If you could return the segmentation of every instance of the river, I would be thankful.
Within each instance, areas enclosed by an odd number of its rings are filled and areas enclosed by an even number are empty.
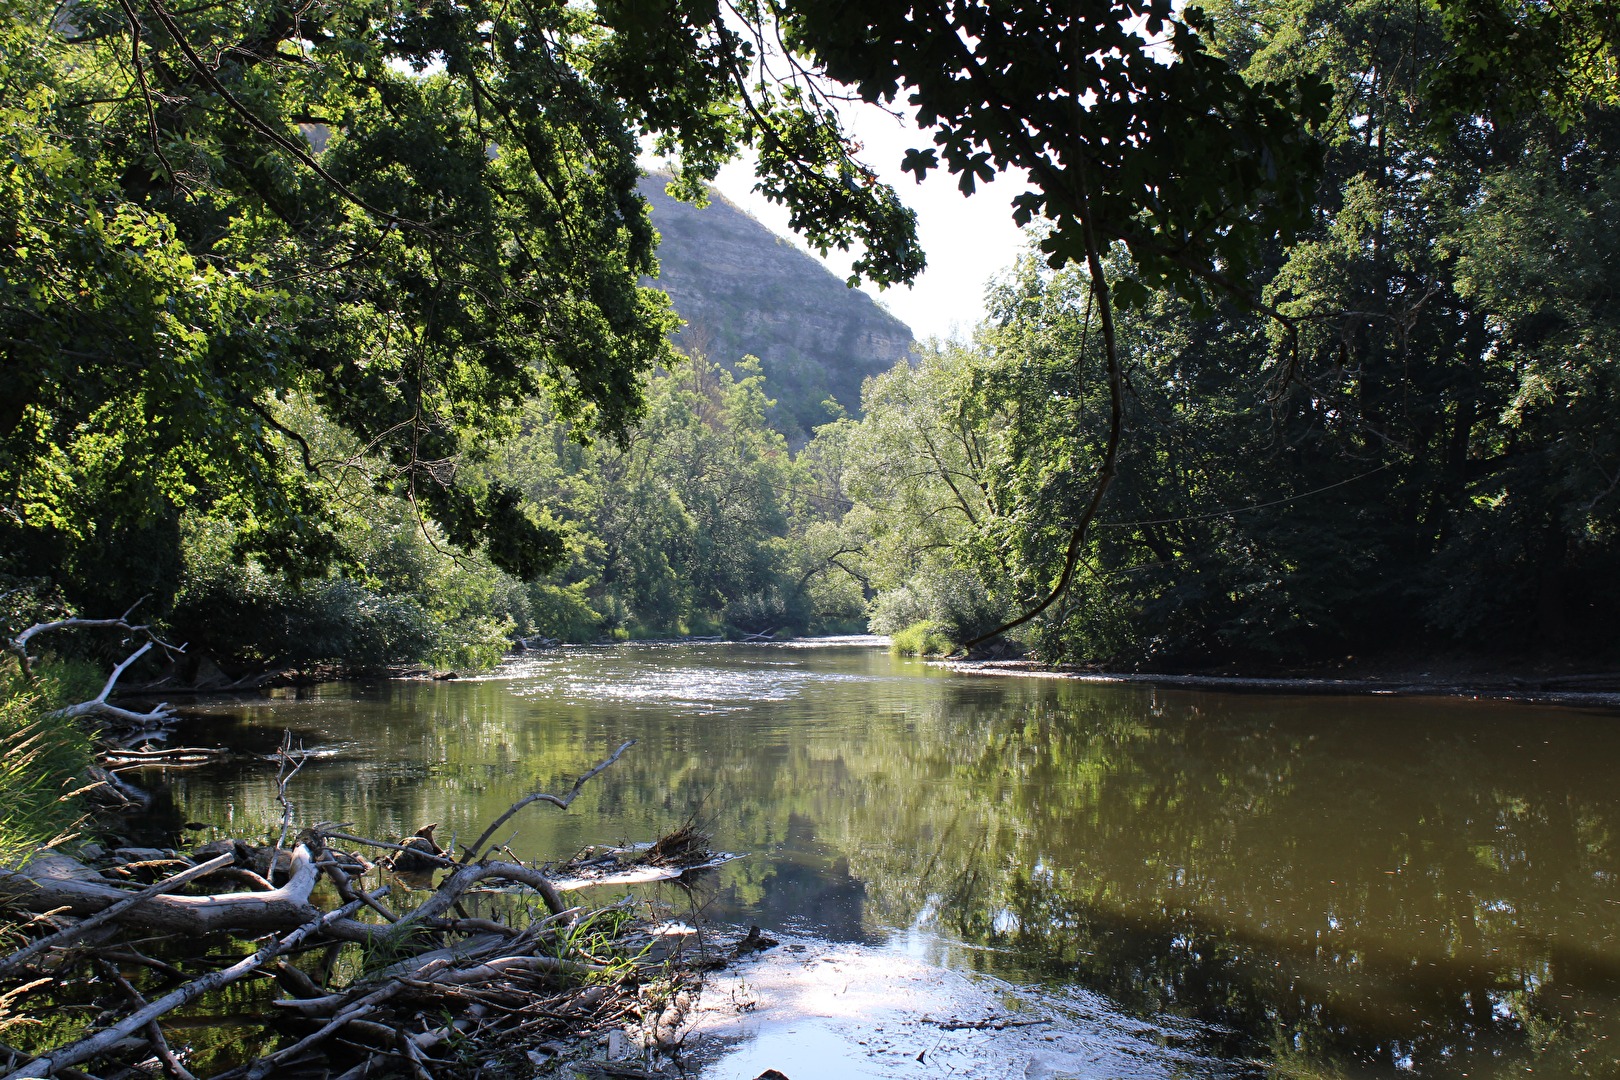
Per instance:
[[[653,898],[675,922],[761,927],[783,942],[706,990],[691,1044],[707,1078],[748,1080],[771,1067],[790,1077],[1458,1077],[1620,1075],[1620,716],[1607,712],[1435,698],[1293,696],[1190,692],[958,674],[890,655],[870,639],[763,645],[640,645],[561,649],[512,663],[489,678],[329,685],[208,707],[180,737],[269,754],[286,728],[316,753],[291,786],[298,819],[352,822],[364,834],[399,836],[436,821],[440,840],[469,837],[528,791],[559,791],[625,739],[637,744],[562,813],[541,804],[524,809],[501,838],[523,857],[566,858],[584,845],[649,840],[691,819],[738,858],[691,897],[668,887]],[[272,766],[252,756],[168,779],[172,815],[249,836],[277,821]]]

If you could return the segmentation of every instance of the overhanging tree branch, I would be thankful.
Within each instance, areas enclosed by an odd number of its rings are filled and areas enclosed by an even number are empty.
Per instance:
[[[1070,533],[1062,571],[1058,581],[1045,598],[1016,618],[964,643],[964,648],[970,648],[1026,623],[1046,610],[1068,589],[1073,577],[1087,532],[1115,475],[1123,425],[1123,382],[1108,287],[1097,236],[1089,209],[1090,188],[1083,168],[1076,170],[1079,191],[1085,211],[1082,224],[1092,295],[1097,304],[1104,343],[1110,398],[1109,430],[1103,458],[1091,497],[1082,515]]]
[[[200,79],[252,128],[316,174],[343,198],[372,215],[394,225],[424,232],[431,232],[428,226],[378,208],[360,197],[323,167],[308,151],[281,133],[251,110],[224,86],[200,57],[187,39],[174,16],[167,11],[158,0],[148,0],[148,7],[163,26]]]

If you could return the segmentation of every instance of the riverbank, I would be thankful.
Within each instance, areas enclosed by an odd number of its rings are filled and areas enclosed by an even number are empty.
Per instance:
[[[567,811],[588,782],[617,762],[635,742],[628,739],[560,795],[533,793],[513,804],[456,858],[436,843],[432,824],[400,841],[352,834],[326,820],[293,833],[288,785],[310,759],[287,738],[280,750],[275,784],[283,811],[279,839],[259,845],[249,829],[185,849],[113,847],[114,840],[40,849],[0,863],[6,953],[0,955],[0,1071],[9,1077],[75,1075],[81,1063],[147,1073],[255,1080],[272,1075],[388,1075],[403,1062],[416,1076],[570,1076],[573,1062],[594,1068],[599,1034],[610,1061],[632,1051],[656,1071],[686,1010],[674,1006],[711,956],[670,948],[650,906],[626,898],[602,907],[577,903],[582,891],[677,880],[684,885],[734,857],[708,850],[708,837],[685,825],[647,846],[586,848],[565,862],[520,861],[495,833],[527,805],[541,800]],[[118,985],[131,1011],[100,1008],[89,1028],[48,1024],[46,1016],[87,1007],[95,985]],[[250,976],[269,977],[276,997],[232,986]],[[317,964],[292,962],[313,949],[323,956]],[[744,942],[734,956],[761,946]]]
[[[770,1067],[796,1080],[921,1076],[1106,1075],[1138,1080],[1235,1080],[1270,1065],[1282,1076],[1382,1075],[1409,1054],[1413,1076],[1568,1075],[1613,1067],[1620,1005],[1611,979],[1620,927],[1611,886],[1619,867],[1620,803],[1608,766],[1620,753],[1614,709],[1561,709],[1458,698],[1187,692],[1037,678],[972,678],[897,656],[869,638],[740,646],[715,643],[558,648],[477,678],[377,680],[188,705],[171,744],[230,746],[232,758],[179,771],[150,764],[125,775],[157,795],[153,823],[222,822],[187,840],[186,852],[234,834],[261,845],[280,831],[274,756],[289,730],[312,753],[288,789],[299,821],[353,822],[343,832],[391,841],[430,821],[457,852],[536,788],[560,793],[625,740],[637,745],[587,786],[568,813],[531,804],[493,837],[526,856],[558,856],[655,837],[691,817],[724,850],[750,853],[713,872],[696,892],[638,887],[636,908],[669,945],[731,953],[725,932],[755,925],[782,943],[731,971],[705,972],[682,1060],[706,1080],[753,1080]],[[607,1023],[565,1055],[638,1069],[640,1043]],[[1417,674],[1495,678],[1526,667],[1303,671],[1324,680]],[[227,1033],[177,1022],[199,1050]],[[422,897],[384,899],[396,913]]]
[[[1138,685],[1198,691],[1330,695],[1432,696],[1599,708],[1620,708],[1620,672],[1596,673],[1573,672],[1504,674],[1479,672],[1448,665],[1435,665],[1432,671],[1384,670],[1354,667],[1342,674],[1287,674],[1245,675],[1210,673],[1113,672],[1076,665],[1051,665],[1031,660],[940,660],[932,663],[962,674],[1061,679],[1101,685]]]

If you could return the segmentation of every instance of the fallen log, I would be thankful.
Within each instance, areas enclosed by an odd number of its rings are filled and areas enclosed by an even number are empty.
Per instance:
[[[37,1058],[2,1078],[8,1080],[49,1077],[66,1068],[91,1060],[167,1013],[207,993],[232,983],[258,969],[270,960],[292,949],[333,921],[347,917],[361,906],[358,901],[308,921],[287,935],[268,944],[249,957],[232,966],[201,977],[167,994],[115,1024],[77,1042]]]
[[[280,931],[303,924],[318,913],[308,900],[319,873],[307,845],[300,843],[293,851],[289,879],[280,889],[199,897],[155,895],[142,904],[134,915],[127,908],[118,919],[138,923],[144,929],[195,935],[223,931],[251,934]],[[9,905],[34,912],[56,910],[80,917],[93,916],[130,897],[129,893],[114,886],[76,878],[31,873],[29,866],[18,870],[0,869],[0,893]]]
[[[123,915],[141,904],[175,890],[192,881],[229,866],[233,860],[232,855],[222,855],[217,858],[175,874],[132,896],[125,894],[123,898],[75,924],[34,942],[7,957],[0,958],[0,976],[7,975],[30,963],[50,949],[60,947]]]
[[[553,885],[560,892],[576,891],[589,888],[622,885],[645,884],[678,879],[703,870],[714,869],[742,856],[733,853],[715,852],[698,861],[685,864],[668,865],[620,863],[586,867],[575,873],[573,867],[560,868],[571,871],[568,876],[553,878]]]
[[[90,700],[58,709],[49,714],[54,717],[69,718],[92,716],[114,719],[141,727],[161,725],[170,721],[174,718],[167,702],[160,703],[147,713],[138,713],[111,705],[108,700],[124,671],[149,651],[153,644],[149,640],[114,668],[99,694]]]
[[[428,980],[418,974],[412,982],[457,986],[492,980],[518,974],[570,975],[581,978],[607,970],[603,965],[570,961],[548,956],[515,956],[495,959],[472,968],[448,970]]]
[[[184,747],[147,750],[120,748],[107,751],[102,755],[105,760],[123,762],[127,760],[131,762],[139,761],[158,762],[175,758],[200,758],[216,759],[228,756],[228,751],[218,748]]]
[[[449,960],[442,954],[431,954],[426,958],[417,957],[409,972],[395,977],[385,972],[383,985],[357,998],[354,991],[318,998],[280,1003],[303,1013],[317,1015],[335,1010],[335,1014],[312,1034],[247,1066],[221,1074],[214,1080],[263,1080],[281,1066],[297,1060],[337,1034],[344,1026],[370,1016],[385,1002],[407,990],[438,992],[441,988],[467,985],[524,975],[565,975],[581,979],[605,970],[602,965],[581,963],[545,956],[505,956],[465,969],[449,968]]]
[[[145,1025],[143,1031],[149,1043],[169,1074],[177,1080],[198,1080],[195,1076],[182,1064],[169,1045],[157,1020],[152,1018]],[[140,993],[122,974],[113,963],[101,957],[96,964],[102,971],[103,977],[116,984],[130,1001],[138,1008],[143,1009],[148,1007],[150,1003]]]
[[[295,844],[256,847],[232,838],[205,845],[189,856],[198,862],[141,891],[106,879],[120,871],[149,875],[175,856],[168,848],[118,848],[118,864],[99,873],[78,860],[47,854],[18,869],[0,869],[0,896],[8,907],[76,918],[0,964],[13,994],[25,994],[44,984],[33,969],[48,955],[58,981],[89,971],[127,998],[129,1015],[33,1059],[0,1054],[0,1080],[83,1075],[75,1066],[87,1063],[110,1078],[147,1074],[160,1067],[184,1080],[185,1051],[157,1021],[168,1012],[252,974],[269,977],[292,997],[273,1008],[294,1030],[288,1046],[213,1079],[256,1080],[315,1065],[358,1076],[380,1069],[427,1077],[454,1063],[428,1055],[454,1034],[511,1050],[516,1040],[567,1037],[616,1023],[634,1007],[642,968],[621,982],[598,977],[610,969],[576,944],[569,927],[581,909],[565,905],[553,868],[489,857],[485,846],[521,807],[541,800],[566,809],[587,782],[614,763],[629,748],[628,742],[583,775],[561,796],[535,792],[503,813],[459,861],[450,856],[339,832],[344,827],[322,822],[298,835]],[[380,900],[387,888],[365,889],[371,863],[328,843],[340,840],[423,855],[429,872],[449,871],[416,909],[395,913]],[[198,977],[134,951],[146,935],[168,936],[171,946],[218,932],[238,938],[272,934],[252,956],[221,959],[232,966]],[[644,849],[613,850],[582,868],[599,883],[630,862],[668,861],[689,869],[713,858],[705,839],[687,829]],[[346,986],[332,981],[337,959],[351,942],[373,950],[362,962],[371,973]],[[531,897],[516,904],[528,918],[465,910],[463,902],[510,891]],[[249,881],[256,891],[177,896],[179,886],[209,877],[216,882]],[[337,886],[340,908],[324,915],[312,901],[312,890],[323,873]],[[174,982],[127,979],[119,964],[148,967]],[[283,839],[291,827],[292,810],[281,782]],[[294,965],[293,954],[314,950],[320,963]],[[397,962],[378,971],[369,962],[381,952]],[[617,949],[593,933],[591,951]],[[139,764],[167,756],[142,749]],[[215,951],[221,939],[211,938],[197,947]],[[610,920],[612,938],[624,928]]]

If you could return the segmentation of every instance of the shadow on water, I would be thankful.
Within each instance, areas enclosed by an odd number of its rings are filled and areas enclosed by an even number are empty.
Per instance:
[[[803,815],[789,814],[781,846],[771,853],[769,867],[759,882],[758,894],[746,904],[723,892],[712,897],[710,916],[752,921],[767,926],[789,929],[831,942],[873,945],[882,942],[882,936],[867,925],[865,915],[866,883],[851,874],[849,859],[831,846],[816,840],[814,823]]]
[[[402,835],[437,820],[442,838],[468,834],[529,790],[558,790],[625,737],[640,744],[562,815],[528,810],[511,824],[513,849],[559,859],[588,843],[647,839],[696,816],[725,848],[753,853],[721,871],[707,898],[711,915],[1050,995],[1090,994],[1149,1024],[1189,1023],[1177,1046],[1242,1071],[1253,1058],[1298,1075],[1620,1075],[1620,794],[1610,780],[1620,741],[1614,715],[1465,701],[1251,697],[954,676],[870,648],[686,647],[565,650],[487,681],[328,687],[300,698],[220,706],[181,735],[267,753],[286,726],[326,753],[301,773],[294,794],[300,819],[350,821],[369,833]],[[173,776],[173,819],[265,828],[276,815],[270,767],[249,755],[216,769]]]

